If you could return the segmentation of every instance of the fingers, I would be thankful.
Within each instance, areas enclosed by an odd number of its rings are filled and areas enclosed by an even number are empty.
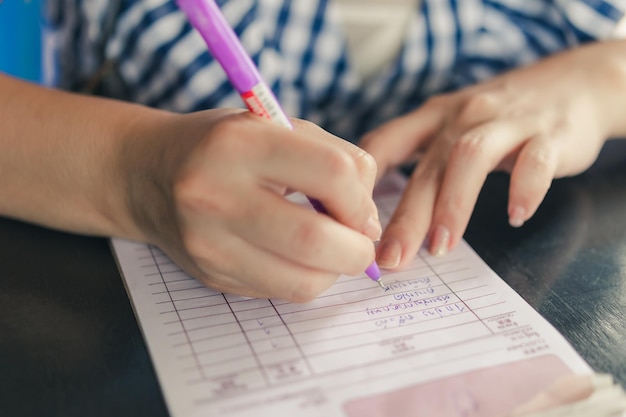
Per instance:
[[[269,190],[261,190],[256,194],[247,194],[249,205],[241,205],[240,210],[231,210],[228,216],[215,219],[200,211],[186,210],[183,232],[185,253],[190,254],[199,273],[194,275],[216,290],[257,297],[276,297],[299,302],[309,301],[331,285],[341,273],[360,275],[374,259],[374,247],[370,239],[338,223],[327,216],[316,213],[309,208],[298,206],[283,199]]]
[[[307,195],[320,201],[333,219],[376,240],[380,237],[381,229],[376,207],[372,199],[371,189],[375,173],[373,160],[361,150],[350,147],[351,154],[328,142],[300,136],[293,132],[282,132],[268,137],[265,142],[264,157],[256,161],[252,174],[270,183],[277,183],[302,192]],[[358,155],[356,162],[352,155]],[[365,185],[361,179],[365,177]]]
[[[302,301],[317,295],[342,273],[355,275],[363,272],[374,258],[374,246],[371,240],[380,237],[381,229],[371,191],[375,175],[375,163],[365,152],[352,145],[339,145],[338,139],[320,129],[307,127],[309,134],[288,130],[257,118],[242,114],[225,117],[213,125],[194,149],[183,148],[180,165],[172,165],[178,170],[170,192],[175,201],[173,209],[180,225],[181,252],[187,254],[189,269],[213,287],[242,294],[267,295]],[[285,200],[279,191],[285,187],[297,190],[321,201],[332,216],[323,215]],[[319,277],[310,282],[300,277]]]
[[[249,196],[249,204],[238,213],[237,218],[230,219],[229,226],[233,233],[254,245],[293,263],[337,274],[343,273],[351,275],[361,274],[374,258],[374,246],[371,239],[356,231],[344,226],[327,216],[316,213],[309,208],[300,206],[285,200],[273,193],[262,190]]]
[[[183,176],[195,177],[199,183],[209,181],[205,188],[222,195],[221,201],[212,201],[215,205],[225,207],[224,200],[230,200],[231,207],[235,202],[232,197],[237,190],[246,192],[259,187],[277,190],[287,188],[299,191],[322,202],[326,209],[335,220],[376,240],[380,237],[381,229],[376,207],[371,196],[371,181],[373,161],[361,151],[350,148],[351,155],[328,138],[329,134],[320,129],[309,129],[313,134],[308,136],[281,127],[253,116],[243,114],[226,117],[212,128],[200,153]],[[209,192],[206,198],[216,200]],[[360,155],[355,162],[353,155]],[[366,185],[361,181],[366,177]],[[241,199],[244,194],[237,194]]]
[[[480,124],[461,134],[442,132],[419,164],[406,189],[402,200],[387,229],[384,234],[378,250],[377,259],[381,266],[393,268],[404,264],[414,256],[425,237],[429,236],[428,249],[433,255],[443,255],[460,240],[468,222],[479,193],[487,175],[491,171],[510,154],[520,148],[537,126],[532,117],[513,120],[505,120]],[[398,249],[388,252],[390,246],[395,246],[389,242],[394,242]]]
[[[434,210],[430,240],[428,246],[431,253],[437,255],[443,255],[460,240],[465,230],[479,194],[487,176],[505,157],[521,146],[534,131],[536,122],[531,118],[524,118],[516,120],[505,120],[481,124],[460,135],[451,148]]]
[[[442,166],[431,162],[431,159],[426,158],[418,166],[405,190],[404,194],[383,235],[380,244],[377,249],[377,261],[380,267],[391,269],[401,266],[414,257],[428,231],[431,222],[431,218],[442,174]]]
[[[382,238],[377,254],[379,265],[389,267],[400,266],[412,258],[425,236],[429,237],[428,247],[431,253],[444,254],[461,239],[487,174],[497,168],[511,172],[511,178],[508,213],[511,225],[520,226],[534,213],[549,188],[552,178],[582,172],[597,156],[596,146],[603,144],[602,129],[597,128],[594,102],[587,93],[574,94],[566,87],[569,73],[542,70],[540,64],[512,72],[479,85],[442,97],[439,103],[433,102],[411,114],[386,125],[364,138],[363,148],[377,160],[379,177],[390,167],[401,163],[417,151],[426,151],[408,184],[401,202]]]
[[[521,227],[535,212],[548,191],[557,170],[558,154],[556,147],[559,142],[556,137],[549,140],[542,135],[529,141],[521,151],[511,174],[508,211],[509,223],[514,227]]]
[[[339,274],[308,267],[294,263],[272,254],[246,241],[231,235],[228,239],[221,241],[219,245],[209,245],[203,244],[188,249],[191,253],[198,254],[195,258],[199,269],[203,271],[197,278],[204,282],[208,286],[216,290],[251,297],[267,298],[273,297],[295,302],[309,302],[332,285],[338,278]]]
[[[440,96],[430,100],[422,107],[414,112],[394,120],[367,134],[359,144],[364,150],[374,157],[378,166],[377,175],[377,180],[391,168],[411,160],[414,154],[425,146],[428,141],[439,129],[443,121],[444,114],[443,110],[444,100]]]
[[[347,141],[337,137],[325,131],[321,128],[313,123],[297,119],[292,120],[295,130],[312,140],[320,140],[335,146],[344,151],[351,156],[356,166],[362,184],[369,190],[372,191],[376,180],[377,168],[377,164],[374,158],[368,153],[361,148]]]

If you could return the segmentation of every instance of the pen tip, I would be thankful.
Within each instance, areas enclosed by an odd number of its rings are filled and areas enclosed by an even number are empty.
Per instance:
[[[382,289],[386,291],[387,290],[387,286],[385,286],[382,280],[383,279],[380,279],[376,281]]]
[[[380,279],[381,275],[380,270],[376,262],[374,262],[366,269],[365,273],[373,280],[377,281]]]

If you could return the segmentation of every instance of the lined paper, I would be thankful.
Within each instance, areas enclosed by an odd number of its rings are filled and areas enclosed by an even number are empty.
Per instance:
[[[115,239],[112,244],[172,417],[273,415],[278,416],[420,416],[503,416],[564,375],[592,372],[587,365],[555,329],[513,291],[463,241],[445,257],[432,257],[422,250],[404,270],[384,273],[384,282],[390,287],[386,292],[365,276],[343,276],[328,290],[311,303],[295,304],[275,299],[251,299],[212,291],[184,273],[156,247]],[[399,199],[404,182],[398,175],[386,178],[374,193],[382,223],[386,223]]]

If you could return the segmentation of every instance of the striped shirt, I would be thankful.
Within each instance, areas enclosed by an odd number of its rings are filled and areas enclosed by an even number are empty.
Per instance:
[[[331,0],[217,0],[223,12],[289,115],[307,119],[344,138],[352,140],[393,117],[415,108],[431,95],[449,91],[486,79],[506,70],[528,64],[552,53],[587,42],[611,38],[626,11],[626,0],[422,0],[412,13],[398,53],[375,75],[363,79],[348,58],[346,37]],[[217,107],[242,107],[242,102],[216,61],[210,56],[202,39],[189,25],[173,0],[48,0],[45,46],[48,82],[65,89],[79,90],[90,84],[102,68],[112,68],[96,92],[178,112],[188,112]]]

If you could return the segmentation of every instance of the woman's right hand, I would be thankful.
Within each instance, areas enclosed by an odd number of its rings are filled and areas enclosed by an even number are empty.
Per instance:
[[[257,297],[277,297],[294,301],[308,301],[330,286],[341,273],[360,274],[374,260],[373,240],[380,236],[380,226],[371,196],[376,174],[374,160],[362,150],[308,123],[294,120],[294,132],[241,110],[210,110],[186,115],[174,114],[133,104],[47,89],[0,74],[0,114],[4,115],[0,135],[0,215],[74,233],[125,238],[157,245],[188,273],[216,290]],[[332,215],[327,217],[283,199],[283,189],[299,190],[321,201]]]
[[[310,300],[327,288],[342,274],[361,274],[375,258],[373,240],[380,238],[381,228],[371,194],[376,175],[375,161],[363,150],[324,131],[311,123],[294,120],[294,132],[241,110],[211,110],[187,115],[168,115],[163,122],[138,133],[120,149],[121,170],[128,179],[127,197],[132,217],[144,235],[141,239],[160,247],[187,272],[215,290],[255,297],[275,297],[298,302]],[[284,199],[284,189],[297,190],[321,201],[332,216],[323,215]]]

